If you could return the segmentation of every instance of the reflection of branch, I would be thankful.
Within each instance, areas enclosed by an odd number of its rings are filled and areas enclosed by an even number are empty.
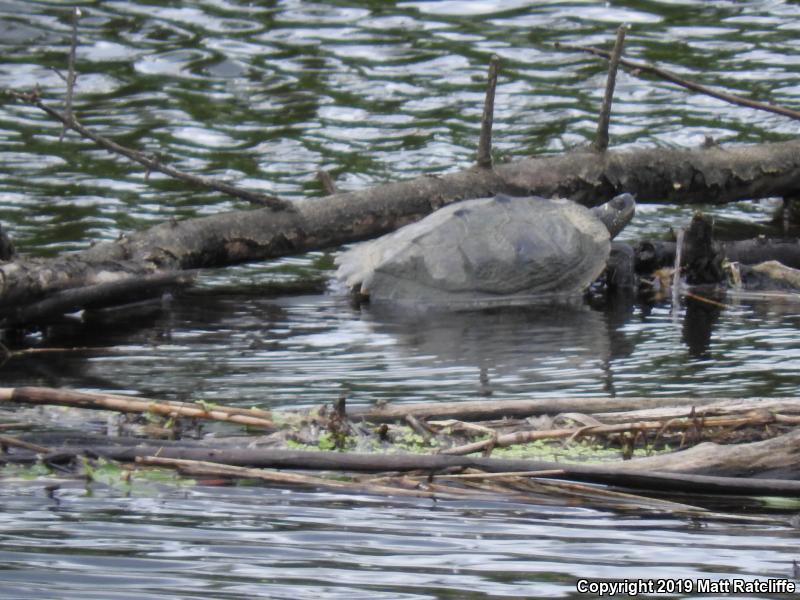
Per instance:
[[[74,116],[70,117],[43,103],[37,92],[27,93],[8,91],[11,96],[35,106],[60,122],[68,129],[72,129],[84,137],[93,141],[98,145],[110,152],[124,156],[133,161],[143,165],[149,170],[158,171],[182,181],[217,191],[277,210],[293,210],[291,203],[272,196],[268,196],[248,191],[212,178],[192,175],[163,164],[158,160],[150,157],[141,152],[121,145],[90,130],[81,124]]]
[[[785,116],[793,119],[800,120],[800,111],[793,110],[782,106],[762,103],[737,95],[719,91],[680,77],[671,72],[649,64],[630,60],[625,58],[620,58],[620,64],[629,69],[639,72],[649,73],[680,86],[724,101],[729,103]],[[560,49],[581,51],[605,58],[610,59],[612,53],[595,47],[583,46],[575,46],[566,44],[556,43],[555,47]]]

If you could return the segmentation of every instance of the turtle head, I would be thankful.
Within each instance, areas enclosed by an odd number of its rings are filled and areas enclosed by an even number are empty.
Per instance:
[[[628,193],[624,193],[613,198],[607,202],[592,209],[593,214],[606,226],[612,239],[628,224],[635,214],[635,201],[634,196]]]

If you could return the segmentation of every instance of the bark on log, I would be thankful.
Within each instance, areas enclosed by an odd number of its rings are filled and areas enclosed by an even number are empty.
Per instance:
[[[60,290],[164,271],[227,266],[328,248],[380,235],[421,217],[450,202],[499,193],[569,197],[585,205],[595,205],[622,191],[636,194],[640,202],[722,203],[734,200],[786,195],[800,188],[800,140],[768,144],[683,150],[657,148],[596,153],[586,151],[528,159],[487,169],[472,168],[440,176],[431,176],[296,203],[296,211],[248,210],[167,223],[63,257],[50,260],[22,258],[0,265],[0,308],[28,304]]]
[[[634,459],[621,464],[620,469],[637,471],[650,470],[702,474],[709,473],[732,477],[774,477],[800,479],[800,430],[796,430],[780,436],[759,442],[723,446],[710,442],[706,442],[683,451],[663,455]]]

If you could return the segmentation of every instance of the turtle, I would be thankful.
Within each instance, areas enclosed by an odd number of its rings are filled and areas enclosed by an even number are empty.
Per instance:
[[[634,216],[635,200],[631,194],[622,194],[591,210],[568,199],[547,199],[535,196],[515,197],[500,195],[452,203],[413,223],[377,239],[356,245],[336,258],[337,276],[359,297],[382,303],[387,302],[429,305],[476,305],[521,304],[537,300],[581,295],[604,270],[611,248],[611,241]]]

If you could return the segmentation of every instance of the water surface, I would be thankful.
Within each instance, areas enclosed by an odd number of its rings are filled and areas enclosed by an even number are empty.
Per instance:
[[[179,168],[298,201],[323,201],[316,170],[329,170],[341,190],[466,168],[474,159],[488,60],[494,53],[503,60],[495,116],[495,160],[566,151],[591,141],[605,78],[605,64],[585,55],[554,50],[553,43],[608,45],[619,22],[631,23],[625,54],[736,93],[797,108],[800,101],[800,56],[796,45],[800,5],[777,1],[329,2],[204,0],[165,3],[115,0],[81,3],[77,113],[84,123],[121,142],[160,155]],[[797,554],[795,531],[784,528],[635,518],[580,507],[523,505],[506,502],[409,501],[258,488],[163,487],[132,491],[67,483],[49,498],[43,481],[0,481],[0,596],[12,598],[313,598],[574,597],[578,577],[786,577]],[[315,254],[205,274],[203,290],[249,285],[252,292],[178,297],[164,309],[120,319],[63,324],[16,342],[18,346],[89,348],[11,360],[1,367],[2,386],[47,385],[272,407],[309,406],[347,395],[350,404],[554,396],[797,396],[799,380],[798,304],[733,300],[725,311],[684,305],[675,319],[667,306],[632,306],[604,312],[582,307],[524,310],[420,319],[353,308],[337,293],[272,298],[263,293],[263,283],[325,276],[331,255]],[[60,127],[32,108],[7,103],[0,107],[0,219],[23,252],[50,255],[165,221],[244,208],[241,202],[151,175],[70,135],[59,143]],[[793,139],[800,130],[798,123],[728,104],[623,72],[618,81],[611,132],[614,147],[694,147],[708,137],[730,144]],[[70,2],[0,0],[0,86],[23,91],[39,85],[47,101],[61,102],[70,30]],[[633,240],[687,225],[692,208],[643,205],[624,238]],[[721,220],[740,220],[759,233],[777,203],[773,200],[710,209]]]

